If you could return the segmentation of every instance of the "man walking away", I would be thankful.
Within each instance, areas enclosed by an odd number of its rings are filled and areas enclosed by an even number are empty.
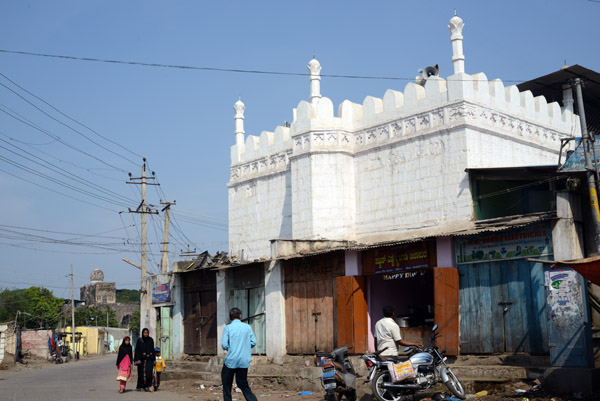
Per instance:
[[[375,326],[375,347],[377,351],[381,351],[380,355],[383,357],[388,356],[398,356],[398,346],[412,346],[420,348],[424,346],[420,343],[414,343],[402,340],[399,327],[395,320],[395,312],[393,306],[383,306],[383,313],[384,317],[377,322]]]
[[[230,323],[225,328],[222,337],[221,345],[224,350],[228,351],[221,374],[223,389],[224,401],[232,401],[232,397],[231,393],[234,375],[236,383],[242,392],[246,401],[257,401],[256,397],[252,392],[248,384],[247,377],[248,369],[251,362],[251,350],[256,344],[256,338],[250,326],[240,320],[242,315],[241,310],[237,308],[232,308],[229,313]]]

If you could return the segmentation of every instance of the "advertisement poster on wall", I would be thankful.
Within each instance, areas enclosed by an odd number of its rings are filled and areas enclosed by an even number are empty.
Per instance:
[[[160,284],[156,285],[153,285],[152,294],[152,304],[158,303],[162,303],[171,302],[171,292],[169,284]]]
[[[496,232],[485,235],[473,236],[456,240],[456,254],[457,264],[466,263],[473,263],[525,258],[532,257],[534,258],[553,254],[551,231],[550,226],[528,227],[500,232]]]

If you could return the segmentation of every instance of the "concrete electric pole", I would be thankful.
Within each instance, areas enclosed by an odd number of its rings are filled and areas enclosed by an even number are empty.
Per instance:
[[[169,240],[168,242],[169,234],[169,224],[170,206],[176,204],[176,200],[172,202],[159,202],[163,205],[167,205],[161,210],[165,213],[165,219],[163,236],[162,247],[161,254],[162,252],[161,265],[161,273],[167,273],[169,267],[168,248]]]
[[[72,323],[71,321],[72,335],[72,356],[73,360],[76,360],[75,349],[75,328],[74,305],[74,282],[73,267],[71,263],[70,267],[71,287],[71,317]]]
[[[141,261],[140,265],[141,275],[140,290],[141,288],[140,303],[140,308],[143,309],[146,295],[143,287],[143,283],[147,273],[147,257],[146,253],[147,233],[146,214],[158,214],[158,211],[151,208],[146,205],[146,185],[160,185],[156,183],[149,183],[146,181],[155,179],[155,174],[153,171],[151,177],[146,177],[146,158],[143,158],[142,173],[141,177],[132,177],[132,173],[129,173],[130,180],[127,184],[141,185],[141,201],[136,210],[128,209],[129,213],[141,214]],[[142,318],[141,323],[143,324],[144,320]]]
[[[600,214],[597,189],[596,184],[596,169],[594,165],[597,161],[593,161],[591,156],[593,143],[588,132],[583,101],[582,90],[581,88],[583,84],[580,78],[575,78],[573,83],[575,88],[578,115],[579,113],[582,135],[582,145],[584,153],[585,165],[591,209],[594,231],[594,236],[596,248],[596,252],[600,255]]]

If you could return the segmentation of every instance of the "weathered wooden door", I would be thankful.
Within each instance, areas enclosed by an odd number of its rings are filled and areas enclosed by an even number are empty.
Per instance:
[[[337,346],[353,346],[352,353],[364,353],[368,352],[368,309],[366,297],[366,280],[364,276],[344,276],[336,278],[337,296],[336,304],[337,310],[337,330],[338,336]]]
[[[201,349],[200,345],[201,343],[200,337],[201,333],[200,316],[200,293],[196,291],[191,292],[184,292],[184,353],[189,354],[201,354]]]
[[[216,316],[217,312],[216,301],[216,291],[211,290],[209,291],[203,291],[199,292],[200,304],[200,315],[198,320],[198,324],[200,328],[200,353],[206,355],[217,354],[217,320]]]
[[[314,353],[316,349],[320,351],[331,351],[334,347],[334,328],[335,324],[334,315],[334,303],[335,281],[333,278],[328,280],[286,283],[285,287],[286,323],[286,333],[287,353],[292,354],[309,354]]]
[[[461,353],[526,352],[536,354],[548,353],[548,334],[546,304],[546,293],[544,285],[543,266],[539,263],[529,262],[523,259],[459,265],[460,299],[460,341]]]
[[[448,355],[458,355],[459,349],[459,281],[458,270],[455,268],[434,268],[434,320],[439,328],[438,332],[442,335],[437,340],[437,346],[442,350],[446,349]]]
[[[230,299],[230,306],[239,308],[242,312],[242,321],[250,325],[255,335],[257,342],[256,346],[252,350],[253,354],[266,354],[266,331],[265,304],[264,287],[254,287],[256,288],[234,290],[233,295]]]

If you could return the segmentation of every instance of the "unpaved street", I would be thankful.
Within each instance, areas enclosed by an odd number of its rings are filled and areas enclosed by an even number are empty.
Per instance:
[[[135,392],[135,377],[128,382],[126,394],[118,394],[119,385],[116,379],[117,370],[115,366],[116,354],[110,356],[57,365],[51,365],[40,369],[15,372],[0,371],[0,400],[24,400],[31,401],[46,400],[50,401],[79,400],[124,400],[133,401],[154,399],[155,400],[182,401],[190,398],[166,390],[153,393]]]

